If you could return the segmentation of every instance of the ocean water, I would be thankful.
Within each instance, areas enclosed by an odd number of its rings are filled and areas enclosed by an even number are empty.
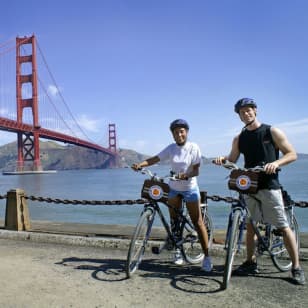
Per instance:
[[[28,175],[0,175],[0,195],[5,195],[9,190],[17,188],[24,189],[27,195],[74,200],[134,200],[140,198],[140,193],[143,182],[147,177],[128,168],[121,169],[87,170],[59,171],[54,174]],[[34,201],[28,201],[30,220],[41,220],[101,224],[122,224],[135,225],[143,205],[68,205]],[[299,160],[294,163],[282,168],[279,179],[294,201],[308,201],[308,160]],[[230,196],[237,197],[227,189],[227,178],[229,171],[221,167],[210,164],[202,165],[200,177],[198,179],[201,190],[207,191],[208,195],[218,195],[224,197]],[[209,200],[209,212],[213,219],[215,228],[220,229],[226,228],[227,221],[230,205],[222,201],[216,202]],[[295,210],[301,231],[308,232],[308,208],[300,208],[296,207]],[[168,166],[155,166],[150,169],[160,175],[167,175],[169,171]],[[0,217],[4,220],[6,200],[2,199],[0,203]]]

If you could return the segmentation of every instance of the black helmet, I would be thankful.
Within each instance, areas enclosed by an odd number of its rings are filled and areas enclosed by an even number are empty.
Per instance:
[[[189,130],[189,126],[187,122],[185,120],[181,119],[177,119],[173,121],[170,125],[170,129],[172,132],[175,128],[179,127],[184,128],[187,130]]]
[[[250,107],[248,106],[252,107],[257,108],[257,105],[253,99],[249,98],[243,98],[238,101],[237,102],[234,107],[234,111],[237,113],[239,113],[239,110],[243,107]]]

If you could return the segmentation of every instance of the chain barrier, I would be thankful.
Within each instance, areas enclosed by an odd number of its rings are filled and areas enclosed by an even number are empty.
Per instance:
[[[221,201],[225,201],[223,202],[230,203],[237,202],[238,200],[238,199],[230,197],[222,197],[218,195],[213,195],[211,196],[207,195],[206,198],[216,202]],[[291,205],[302,208],[308,208],[308,202],[304,201],[294,201],[291,199],[287,202]]]
[[[206,198],[216,202],[223,201],[227,203],[231,203],[239,201],[238,199],[230,197],[222,197],[218,195],[213,195],[211,196],[207,195]]]
[[[145,199],[125,200],[74,200],[64,199],[45,197],[39,197],[31,195],[29,196],[25,195],[24,198],[33,201],[61,204],[86,205],[127,205],[140,204],[144,204],[149,201]],[[238,202],[238,199],[231,197],[222,197],[218,195],[207,195],[206,198],[216,202],[222,201],[228,203]],[[296,201],[290,200],[292,205],[297,207],[304,208],[308,208],[308,202],[304,201]],[[0,199],[6,199],[8,195],[0,195]]]
[[[143,204],[147,202],[148,201],[144,199],[128,200],[72,200],[64,199],[52,198],[48,198],[32,196],[26,196],[25,194],[24,198],[29,200],[43,202],[60,204],[60,203],[64,204],[85,205],[123,205],[128,204],[126,205],[139,204]]]

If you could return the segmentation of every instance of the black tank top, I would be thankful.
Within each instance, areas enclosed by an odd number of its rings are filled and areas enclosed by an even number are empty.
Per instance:
[[[260,165],[275,161],[279,158],[279,150],[275,148],[274,142],[270,130],[270,126],[265,124],[261,124],[261,126],[256,129],[252,131],[246,129],[242,131],[239,137],[239,148],[240,152],[244,155],[245,168],[251,168]],[[269,175],[262,173],[260,182],[259,187],[261,189],[278,189],[280,186],[278,176],[278,174]]]

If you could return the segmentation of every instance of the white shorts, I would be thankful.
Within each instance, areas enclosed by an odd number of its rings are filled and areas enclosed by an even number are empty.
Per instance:
[[[255,194],[251,195],[243,195],[248,208],[251,217],[258,222],[262,221],[262,222],[271,224],[278,228],[284,228],[289,226],[286,214],[285,213],[283,199],[282,194],[280,189],[271,190],[267,189],[261,189]]]

